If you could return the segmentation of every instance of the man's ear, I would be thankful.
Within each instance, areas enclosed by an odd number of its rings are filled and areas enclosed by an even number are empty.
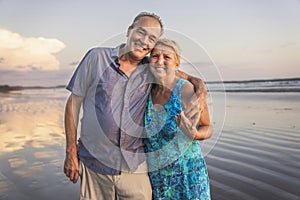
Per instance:
[[[129,26],[127,30],[126,37],[128,37],[130,33],[130,32],[133,28],[132,24],[131,26]]]

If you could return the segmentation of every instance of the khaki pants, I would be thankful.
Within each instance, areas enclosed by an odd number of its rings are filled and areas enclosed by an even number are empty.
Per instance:
[[[138,173],[122,172],[121,175],[105,175],[96,173],[84,166],[85,165],[80,161],[80,169],[79,171],[81,179],[80,200],[152,200],[152,193],[151,184],[147,172],[142,173]],[[139,167],[140,168],[146,166],[146,162]],[[146,169],[141,171],[147,171]]]

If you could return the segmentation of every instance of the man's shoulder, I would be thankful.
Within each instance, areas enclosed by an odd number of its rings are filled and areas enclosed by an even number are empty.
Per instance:
[[[99,55],[103,54],[104,53],[109,53],[113,51],[114,49],[115,48],[107,47],[95,47],[91,48],[88,52],[88,54]]]
[[[105,47],[94,47],[90,49],[89,49],[85,55],[85,57],[84,59],[86,60],[98,62],[98,60],[109,60],[117,56],[117,50],[116,52],[115,48]]]

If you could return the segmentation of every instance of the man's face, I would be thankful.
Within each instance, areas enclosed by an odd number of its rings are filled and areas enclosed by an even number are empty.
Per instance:
[[[142,60],[153,48],[161,33],[161,28],[159,22],[155,19],[151,17],[141,17],[133,26],[129,27],[128,31],[127,50],[129,54],[133,59],[138,60]]]

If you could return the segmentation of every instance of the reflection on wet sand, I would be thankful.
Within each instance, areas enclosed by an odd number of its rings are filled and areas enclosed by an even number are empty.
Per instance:
[[[10,163],[10,167],[13,168],[17,168],[26,164],[27,164],[27,161],[25,159],[21,158],[12,158],[7,161]]]
[[[6,94],[0,93],[0,184],[0,199],[63,199],[63,197],[76,198],[78,194],[73,185],[69,184],[65,187],[61,187],[69,182],[62,172],[64,146],[63,113],[66,96],[68,93],[63,90],[56,91],[46,90],[25,90],[17,93],[8,93]],[[74,191],[72,195],[64,193],[72,191]]]
[[[299,103],[300,93],[272,93],[266,94],[240,93],[227,94],[227,103],[225,125],[219,138],[206,140],[202,150],[207,153],[206,158],[211,184],[212,199],[225,200],[282,199],[300,199],[299,189],[300,185],[299,161],[300,157],[300,140],[299,121],[300,107]],[[65,101],[68,94],[63,90],[27,90],[20,93],[0,94],[0,200],[20,199],[24,200],[41,199],[45,200],[62,199],[79,199],[79,184],[73,185],[65,176],[62,169],[65,150],[63,128],[63,114]],[[211,122],[215,123],[215,116]]]
[[[51,101],[53,102],[43,102],[30,105],[31,104],[21,103],[25,105],[18,105],[24,108],[15,110],[13,109],[14,105],[10,105],[8,106],[12,108],[7,109],[8,105],[2,105],[2,111],[0,114],[0,133],[1,131],[0,140],[0,152],[5,153],[11,152],[22,149],[26,146],[30,146],[36,148],[42,148],[48,145],[61,144],[64,138],[62,126],[62,102]]]

